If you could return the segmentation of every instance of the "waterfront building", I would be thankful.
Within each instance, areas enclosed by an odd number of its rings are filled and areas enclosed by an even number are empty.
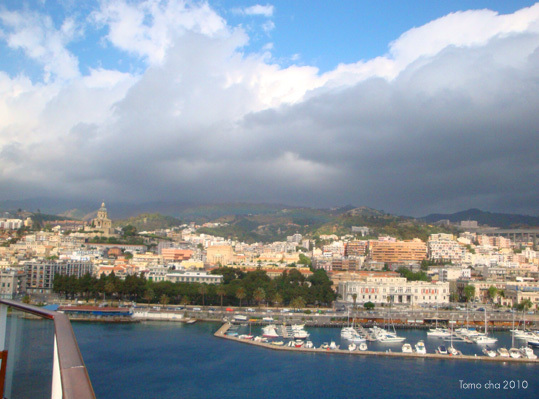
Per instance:
[[[58,274],[80,278],[87,273],[92,274],[94,269],[92,262],[88,261],[65,260],[53,261],[46,260],[48,261],[34,261],[26,263],[24,267],[27,275],[27,292],[32,293],[48,293],[52,292],[54,276]]]
[[[218,284],[222,284],[224,276],[220,275],[208,274],[207,272],[201,271],[171,271],[166,274],[166,280],[175,283],[181,282],[190,283],[195,283]]]
[[[5,299],[13,299],[26,293],[26,287],[27,273],[23,270],[9,269],[5,269],[0,271],[0,298]]]
[[[504,290],[504,296],[498,296],[497,298],[500,304],[504,306],[514,307],[519,304],[524,300],[529,300],[532,304],[531,310],[539,310],[539,283],[535,282],[529,283],[520,283],[514,282],[516,283],[507,283],[507,284]]]
[[[338,292],[345,301],[353,302],[353,294],[357,295],[356,300],[359,304],[368,302],[372,302],[376,304],[387,304],[391,303],[396,304],[421,305],[423,304],[436,305],[448,304],[450,299],[450,290],[449,283],[443,282],[406,281],[406,278],[393,276],[389,277],[375,276],[368,276],[363,279],[358,281],[345,281],[338,284]]]

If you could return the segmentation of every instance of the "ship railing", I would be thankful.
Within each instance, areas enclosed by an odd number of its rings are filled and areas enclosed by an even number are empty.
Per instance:
[[[77,343],[75,335],[68,318],[65,314],[48,310],[35,306],[5,299],[0,299],[0,359],[1,363],[0,372],[0,393],[3,397],[6,368],[7,351],[6,347],[7,313],[8,307],[54,321],[54,345],[51,399],[95,399],[95,394],[85,365]]]

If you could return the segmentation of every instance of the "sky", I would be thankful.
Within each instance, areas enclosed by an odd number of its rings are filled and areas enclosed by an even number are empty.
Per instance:
[[[275,203],[300,206],[331,207],[352,204],[413,216],[475,208],[492,211],[538,215],[539,183],[539,4],[532,1],[307,1],[271,1],[106,0],[81,2],[74,0],[2,0],[0,8],[0,200],[41,197],[132,202],[161,201],[199,203],[242,202]]]

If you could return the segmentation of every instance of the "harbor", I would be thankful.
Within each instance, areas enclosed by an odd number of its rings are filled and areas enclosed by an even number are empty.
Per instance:
[[[272,350],[305,353],[332,354],[369,357],[369,356],[393,358],[423,359],[452,360],[475,361],[480,361],[502,363],[508,362],[515,363],[526,363],[539,364],[539,359],[503,357],[499,356],[493,357],[478,354],[470,355],[460,353],[459,355],[454,356],[435,353],[419,353],[415,352],[407,353],[401,351],[399,346],[397,351],[395,346],[383,351],[364,350],[366,351],[344,349],[338,346],[332,349],[328,348],[311,348],[272,344],[270,341],[266,342],[257,341],[251,338],[240,338],[241,336],[237,336],[227,335],[227,332],[235,325],[230,322],[226,322],[215,332],[214,336],[220,338],[248,345],[251,345]],[[468,340],[463,342],[472,343],[472,341]]]

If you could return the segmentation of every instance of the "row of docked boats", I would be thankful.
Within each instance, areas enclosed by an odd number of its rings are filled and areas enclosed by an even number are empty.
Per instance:
[[[285,325],[278,327],[273,324],[271,324],[262,328],[262,336],[266,338],[277,338],[283,336],[283,337],[292,338],[296,340],[303,340],[307,339],[310,335],[304,328],[304,324],[287,326]]]
[[[511,348],[508,350],[504,348],[493,349],[488,346],[486,346],[482,351],[486,356],[494,358],[495,357],[501,357],[508,358],[510,357],[516,359],[520,358],[536,360],[538,355],[535,355],[532,349],[526,346],[522,346],[520,349],[515,348]]]

